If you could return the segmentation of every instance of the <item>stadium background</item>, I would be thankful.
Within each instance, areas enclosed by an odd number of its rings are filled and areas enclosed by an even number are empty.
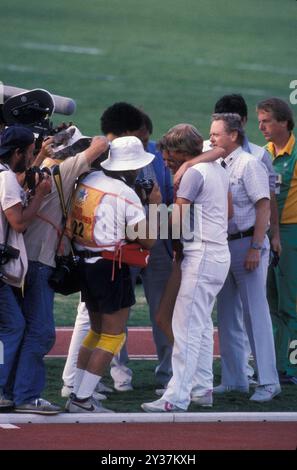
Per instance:
[[[104,109],[115,101],[126,100],[142,107],[152,118],[155,126],[154,137],[157,138],[171,126],[179,122],[189,122],[196,125],[206,137],[209,129],[209,117],[216,99],[224,93],[241,92],[247,100],[250,111],[249,134],[252,140],[261,143],[263,138],[257,130],[254,109],[257,101],[267,96],[276,95],[289,100],[289,83],[297,78],[296,51],[296,26],[297,0],[114,0],[52,0],[46,3],[35,0],[2,0],[0,20],[0,80],[6,84],[27,88],[42,87],[53,93],[73,97],[77,103],[77,113],[72,117],[86,135],[98,132],[100,116]]]

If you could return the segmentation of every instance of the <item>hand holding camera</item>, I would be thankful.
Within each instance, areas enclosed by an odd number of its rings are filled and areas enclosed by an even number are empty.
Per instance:
[[[41,169],[35,166],[27,169],[25,177],[25,183],[29,190],[31,195],[38,194],[43,196],[47,194],[51,191],[51,184],[52,186],[51,177],[51,173],[49,169],[45,167]]]

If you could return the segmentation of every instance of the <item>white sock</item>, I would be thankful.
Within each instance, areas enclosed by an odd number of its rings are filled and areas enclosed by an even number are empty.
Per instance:
[[[76,394],[77,398],[82,399],[92,396],[98,382],[101,378],[101,376],[96,375],[87,371],[84,371],[84,374],[80,385],[77,393]]]
[[[78,390],[80,386],[83,376],[85,372],[85,370],[76,367],[74,379],[73,390],[73,392],[76,396],[78,391]]]

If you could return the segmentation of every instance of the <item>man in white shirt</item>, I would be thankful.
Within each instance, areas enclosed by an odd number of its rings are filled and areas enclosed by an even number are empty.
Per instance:
[[[224,148],[228,156],[223,159],[222,163],[230,177],[230,187],[232,195],[234,214],[229,222],[228,231],[228,237],[231,256],[231,268],[225,283],[218,297],[218,317],[220,346],[222,365],[222,383],[215,391],[222,393],[232,390],[248,392],[249,386],[246,372],[245,349],[245,338],[242,320],[243,315],[257,369],[259,384],[250,400],[261,402],[268,401],[281,392],[275,361],[275,354],[271,322],[266,295],[266,280],[269,256],[269,242],[266,232],[268,227],[270,214],[270,197],[268,175],[262,163],[255,157],[243,151],[242,146],[244,135],[240,117],[236,114],[214,114],[210,132],[210,138],[212,146],[219,146]],[[242,310],[240,316],[237,308],[240,299],[242,304]]]
[[[211,315],[216,296],[220,290],[226,278],[230,263],[230,255],[227,242],[228,198],[229,181],[228,176],[216,162],[200,163],[187,170],[181,181],[173,211],[172,222],[172,232],[177,227],[186,227],[189,237],[182,230],[183,258],[181,266],[182,278],[173,313],[172,325],[174,340],[172,359],[173,376],[161,398],[151,403],[143,403],[142,408],[148,412],[170,412],[187,410],[191,401],[203,406],[212,406],[213,375],[212,371],[213,349],[213,327]],[[188,124],[180,124],[169,130],[160,143],[164,159],[174,173],[184,161],[191,159],[202,152],[203,140],[196,128]],[[184,224],[188,210],[190,215],[188,223]]]

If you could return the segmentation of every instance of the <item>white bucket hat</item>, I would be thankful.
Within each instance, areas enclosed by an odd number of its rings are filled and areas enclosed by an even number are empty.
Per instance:
[[[124,171],[140,169],[151,163],[155,156],[152,154],[145,151],[141,141],[136,136],[127,136],[123,137],[117,138],[111,142],[110,147],[109,155],[107,159],[100,164],[105,169],[111,171]]]

